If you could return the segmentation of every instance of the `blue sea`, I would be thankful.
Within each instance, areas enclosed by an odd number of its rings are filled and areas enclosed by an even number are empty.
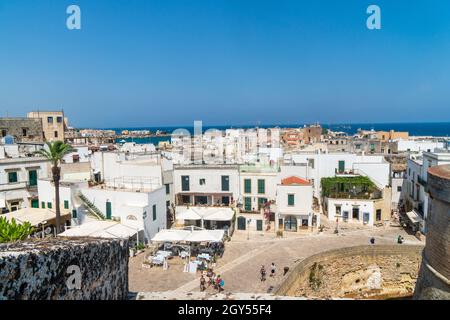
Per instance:
[[[450,137],[450,122],[443,122],[441,123],[376,123],[372,124],[366,123],[340,124],[321,124],[322,127],[336,131],[342,131],[351,134],[355,134],[360,129],[366,130],[387,131],[391,130],[400,131],[408,131],[411,136],[427,136]],[[123,130],[149,130],[153,132],[160,130],[171,133],[176,129],[182,128],[188,130],[192,135],[194,130],[193,126],[162,126],[160,127],[112,128],[105,128],[111,130],[115,130],[118,134]],[[129,141],[133,141],[137,143],[152,143],[156,145],[161,141],[170,141],[170,136],[166,137],[136,138],[129,138],[124,140]],[[254,128],[256,125],[228,126],[210,126],[204,125],[202,130],[214,129],[223,130],[231,128]],[[268,128],[272,127],[289,128],[302,127],[308,124],[286,124],[282,125],[278,124],[273,124],[271,125],[259,125],[260,128]]]

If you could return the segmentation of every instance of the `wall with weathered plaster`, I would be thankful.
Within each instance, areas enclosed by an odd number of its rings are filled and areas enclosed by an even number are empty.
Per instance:
[[[89,300],[107,300],[126,299],[128,292],[128,260],[129,254],[127,241],[106,239],[84,238],[69,239],[65,238],[51,238],[53,239],[20,242],[0,245],[0,300]]]
[[[277,295],[302,296],[321,298],[339,297],[354,298],[376,298],[404,296],[412,296],[419,270],[421,259],[422,246],[394,245],[375,245],[373,246],[360,246],[350,247],[324,252],[305,259],[289,272],[286,280],[274,291]]]

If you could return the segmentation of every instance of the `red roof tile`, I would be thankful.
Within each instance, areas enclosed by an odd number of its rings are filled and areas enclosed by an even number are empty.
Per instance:
[[[283,185],[309,185],[311,184],[310,181],[295,176],[291,176],[282,180],[281,183]]]

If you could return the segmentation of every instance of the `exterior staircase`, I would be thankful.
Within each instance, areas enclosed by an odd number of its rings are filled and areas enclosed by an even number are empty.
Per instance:
[[[86,208],[89,214],[96,218],[98,220],[106,220],[106,218],[102,212],[84,195],[80,192],[78,192],[77,196],[82,202]]]

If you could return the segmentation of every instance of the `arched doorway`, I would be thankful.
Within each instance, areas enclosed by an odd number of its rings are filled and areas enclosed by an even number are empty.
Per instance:
[[[294,216],[286,216],[284,220],[284,230],[287,231],[297,231],[297,218]]]

